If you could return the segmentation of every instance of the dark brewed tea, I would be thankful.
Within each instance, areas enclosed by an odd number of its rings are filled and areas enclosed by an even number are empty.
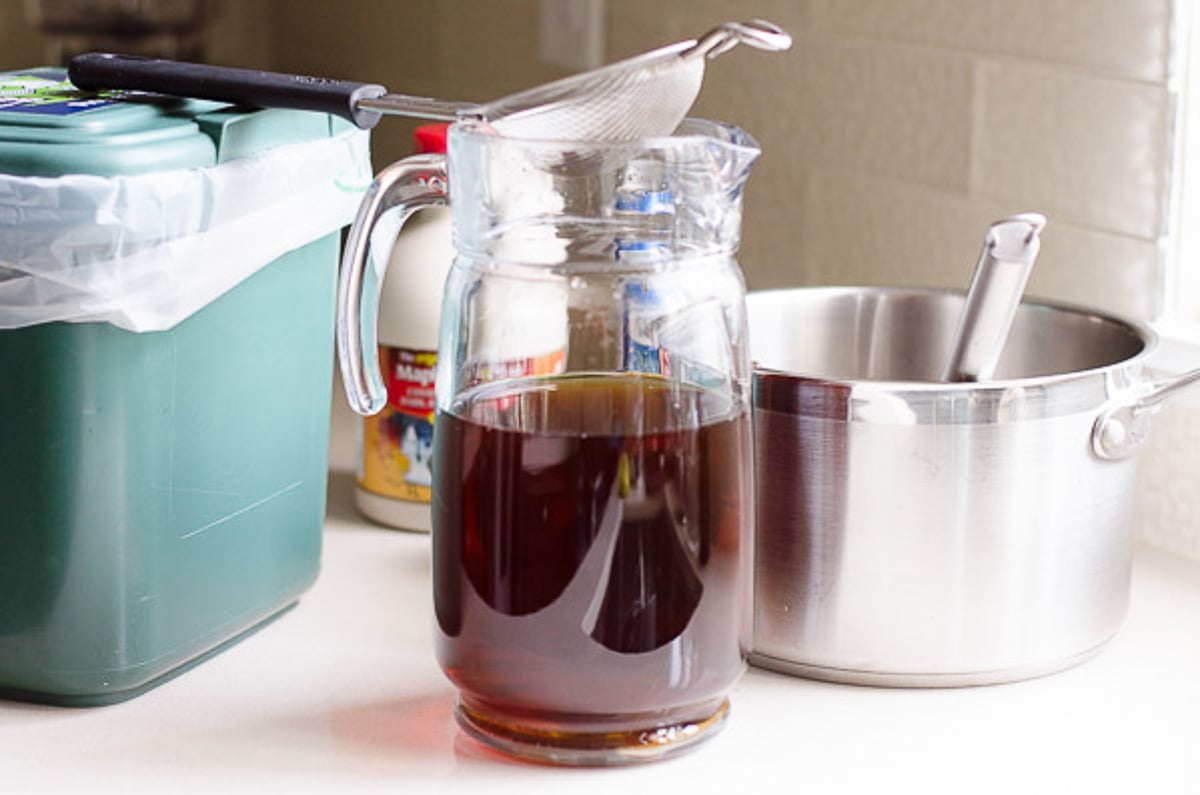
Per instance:
[[[748,592],[744,578],[749,547],[750,483],[746,469],[749,416],[723,395],[652,376],[626,374],[566,376],[484,385],[437,417],[434,498],[434,574],[440,662],[462,692],[464,708],[495,720],[518,719],[554,730],[561,718],[574,732],[583,720],[604,731],[607,715],[670,716],[672,710],[694,710],[689,719],[702,719],[717,710],[743,666]]]

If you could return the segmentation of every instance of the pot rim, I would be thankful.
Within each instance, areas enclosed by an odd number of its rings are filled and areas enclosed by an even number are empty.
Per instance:
[[[756,380],[761,376],[790,378],[799,381],[854,387],[868,386],[883,391],[911,393],[1001,393],[1034,386],[1041,388],[1099,376],[1118,369],[1141,366],[1159,344],[1159,336],[1148,324],[1074,303],[1037,297],[1025,297],[1020,304],[1046,310],[1081,315],[1126,328],[1143,343],[1141,349],[1133,355],[1104,365],[1061,373],[992,379],[985,382],[950,382],[830,377],[762,365],[753,354],[753,340],[750,344],[752,373]],[[965,298],[966,290],[952,288],[858,285],[820,285],[766,289],[747,292],[746,299],[748,313],[759,296],[763,300],[781,300],[788,295],[821,293],[850,295],[866,293],[899,296],[949,296]]]

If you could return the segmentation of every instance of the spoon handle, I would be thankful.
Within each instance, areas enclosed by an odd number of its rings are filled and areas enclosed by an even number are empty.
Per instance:
[[[1040,247],[1039,233],[1046,223],[1045,217],[1035,213],[1024,213],[997,221],[989,227],[956,330],[951,357],[941,379],[948,382],[976,382],[990,379],[995,370]]]

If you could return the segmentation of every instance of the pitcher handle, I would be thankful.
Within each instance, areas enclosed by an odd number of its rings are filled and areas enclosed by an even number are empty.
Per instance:
[[[418,209],[447,203],[447,166],[444,154],[414,155],[386,167],[379,173],[366,193],[347,236],[340,270],[337,303],[337,348],[343,384],[351,409],[364,416],[377,413],[386,405],[387,393],[379,368],[377,333],[379,298],[388,262],[386,256],[369,258],[371,232],[384,213],[394,209],[400,212],[400,226]]]

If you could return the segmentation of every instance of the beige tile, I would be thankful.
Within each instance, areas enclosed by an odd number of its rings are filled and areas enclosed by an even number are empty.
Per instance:
[[[961,194],[937,191],[909,183],[861,176],[845,172],[823,170],[814,174],[809,184],[804,203],[806,214],[803,220],[805,278],[809,283],[824,284],[965,287],[969,281],[987,224],[1011,210],[1001,211],[970,205]]]
[[[1135,516],[1135,526],[1140,539],[1176,554],[1200,561],[1200,493],[1196,489],[1194,473],[1200,470],[1200,393],[1191,390],[1171,399],[1153,419],[1150,436],[1140,454]]]
[[[695,34],[723,20],[758,14],[781,23],[796,35],[797,44],[789,54],[763,54],[741,47],[711,63],[695,112],[745,126],[762,144],[765,152],[748,185],[741,260],[751,288],[819,283],[966,286],[987,223],[1013,211],[1041,210],[1052,218],[1030,292],[1138,317],[1151,317],[1158,309],[1162,269],[1155,240],[1163,229],[1171,97],[1148,83],[1088,77],[1088,71],[1147,81],[1162,73],[1155,48],[1170,0],[1083,3],[1024,0],[766,0],[749,11],[731,0],[607,0],[608,58],[627,55]],[[396,90],[480,99],[557,76],[537,62],[534,19],[538,0],[491,3],[456,0],[334,6],[314,0],[296,0],[300,17],[281,21],[274,66],[380,80]],[[410,150],[409,122],[391,118],[373,138],[381,164]],[[1092,52],[1099,39],[1116,53]]]
[[[979,64],[979,97],[972,170],[972,190],[997,199],[1020,199],[1044,207],[1047,212],[1086,225],[1152,239],[1164,234],[1171,164],[1171,96],[1163,87],[1084,76],[1047,68],[993,63]]]
[[[970,59],[960,55],[833,38],[801,35],[793,57],[772,62],[770,80],[766,85],[732,78],[725,85],[715,78],[705,91],[719,95],[724,106],[740,112],[775,116],[786,119],[808,165],[833,165],[945,187],[965,187],[969,174],[972,81]],[[772,102],[763,105],[763,91]]]
[[[492,99],[563,76],[569,71],[544,64],[538,57],[538,0],[506,0],[502,3],[479,2],[475,0],[435,0],[436,14],[439,27],[435,53],[444,82],[443,91],[449,90],[455,98],[478,100]]]
[[[1041,251],[1027,289],[1028,294],[1060,300],[1138,320],[1148,321],[1157,317],[1161,310],[1164,267],[1162,249],[1152,241],[1074,226],[1068,222],[1051,220],[1043,234]]]
[[[742,246],[738,255],[749,289],[765,289],[770,287],[793,286],[809,283],[804,263],[805,253],[809,242],[805,222],[809,215],[806,209],[808,175],[797,167],[782,167],[769,149],[748,182],[745,199]]]
[[[742,46],[709,63],[694,114],[735,122],[757,135],[769,153],[787,152],[789,161],[775,160],[776,167],[832,163],[938,185],[962,187],[968,178],[971,113],[971,72],[969,59],[963,55],[828,37],[814,37],[803,34],[806,4],[775,3],[753,11],[792,30],[797,43],[786,53],[763,53]],[[647,4],[619,0],[608,3],[610,55],[620,55],[691,35],[722,20],[746,16],[734,3],[712,0]],[[638,42],[636,49],[627,46],[631,39]]]
[[[805,176],[798,201],[770,195],[768,187],[749,198],[746,223],[748,246],[742,261],[751,289],[812,284],[932,286],[966,289],[977,261],[987,225],[1011,213],[1042,209],[1034,204],[996,201],[838,171],[817,170]],[[1159,247],[1153,242],[1075,226],[1051,215],[1027,293],[1139,319],[1153,318],[1158,311],[1162,268]]]
[[[1172,23],[1174,0],[852,0],[811,0],[811,24],[813,29],[986,53],[1079,66],[1098,74],[1164,83],[1170,66],[1170,30]]]

